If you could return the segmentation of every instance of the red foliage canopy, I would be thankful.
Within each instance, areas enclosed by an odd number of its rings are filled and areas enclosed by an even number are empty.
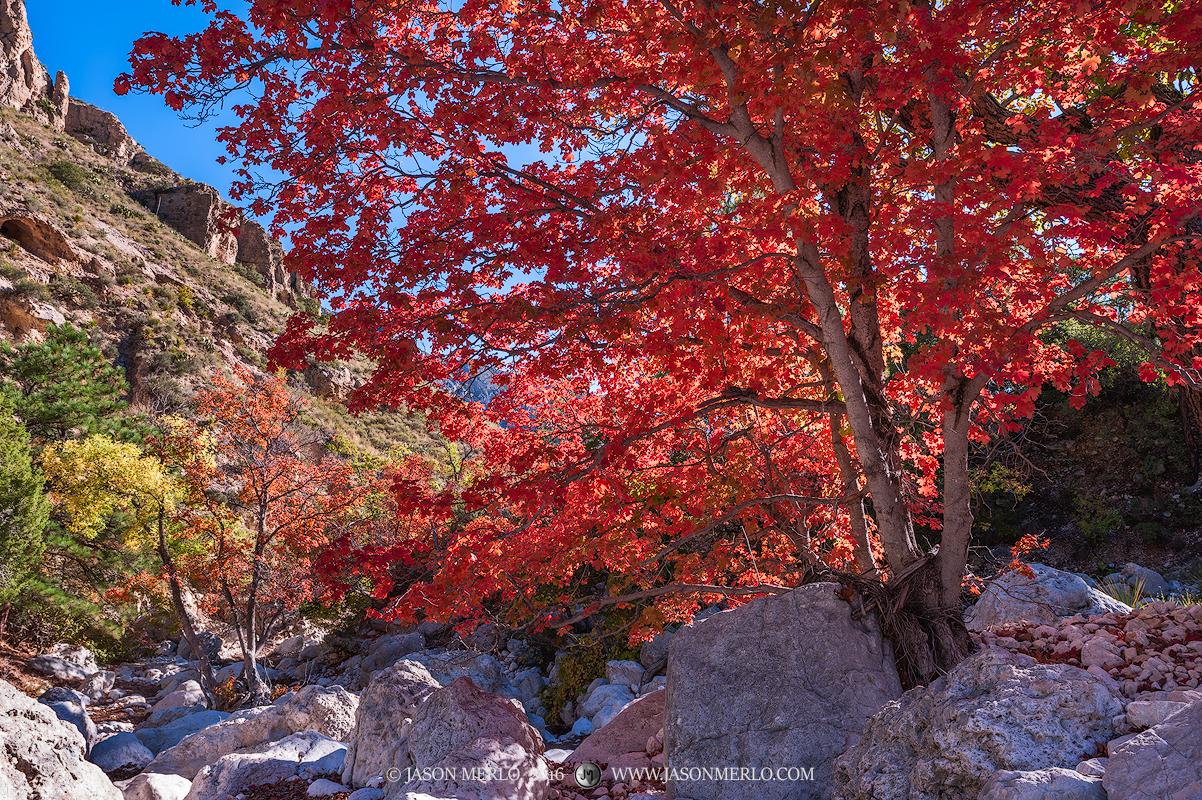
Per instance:
[[[239,92],[241,123],[221,133],[232,155],[246,164],[241,192],[271,188],[256,210],[274,209],[277,232],[291,231],[291,264],[320,282],[336,312],[325,327],[298,315],[277,351],[286,365],[363,353],[380,365],[357,399],[362,406],[405,402],[480,452],[475,482],[443,497],[493,509],[492,524],[462,528],[435,583],[441,603],[507,598],[528,611],[560,598],[537,588],[581,579],[583,564],[621,575],[639,592],[665,583],[743,585],[792,581],[815,552],[837,561],[865,551],[871,528],[894,575],[924,558],[914,521],[942,527],[942,546],[917,597],[921,608],[957,606],[971,524],[967,459],[973,426],[1026,414],[1044,383],[1085,394],[1103,357],[1046,334],[1067,318],[1123,330],[1150,347],[1149,362],[1186,381],[1199,369],[1170,319],[1198,321],[1199,112],[1196,107],[1202,7],[1193,0],[1155,7],[1120,0],[764,3],[757,0],[577,0],[444,4],[419,0],[251,1],[243,18],[204,2],[214,19],[208,30],[183,38],[143,37],[116,88],[162,92],[170,105],[202,114]],[[486,409],[447,391],[457,380],[486,373],[503,391]],[[937,623],[937,646],[955,648]]]

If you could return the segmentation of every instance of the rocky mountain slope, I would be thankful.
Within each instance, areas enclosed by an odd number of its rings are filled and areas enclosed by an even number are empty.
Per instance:
[[[183,408],[194,387],[210,377],[215,369],[239,363],[261,371],[266,365],[264,355],[292,312],[320,314],[320,305],[305,282],[283,266],[283,247],[256,222],[243,217],[213,188],[184,178],[145,152],[114,115],[69,95],[68,79],[61,71],[52,79],[35,54],[22,0],[2,0],[0,7],[0,341],[22,342],[40,339],[50,323],[89,328],[95,340],[126,373],[133,404],[165,412]],[[365,364],[312,367],[291,382],[313,398],[313,424],[371,452],[384,452],[399,444],[423,447],[430,443],[420,422],[404,414],[381,413],[350,419],[340,403],[366,370]]]

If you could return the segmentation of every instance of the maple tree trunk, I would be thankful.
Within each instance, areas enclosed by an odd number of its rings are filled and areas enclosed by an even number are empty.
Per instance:
[[[817,312],[824,348],[839,386],[844,396],[846,415],[872,501],[879,533],[890,568],[896,573],[920,557],[908,507],[902,496],[899,476],[892,467],[893,458],[886,450],[873,422],[874,417],[882,418],[881,410],[872,408],[872,400],[865,390],[865,382],[851,354],[851,348],[833,288],[821,267],[816,253],[804,254],[797,260],[799,271],[806,284],[812,304]],[[880,405],[884,398],[877,398],[876,405]]]
[[[222,592],[235,618],[234,628],[237,635],[240,649],[243,655],[243,665],[242,676],[253,704],[258,705],[266,702],[270,695],[268,688],[263,682],[257,670],[257,650],[253,623],[255,608],[253,591],[247,602],[245,609],[241,609],[227,581],[222,581]]]
[[[266,522],[270,507],[266,499],[260,499],[258,513],[256,519],[256,540],[250,585],[246,602],[246,622],[245,637],[242,642],[244,655],[244,676],[254,705],[266,704],[270,699],[270,690],[257,669],[257,655],[259,647],[257,618],[258,614],[258,590],[263,580],[264,552],[267,543]]]
[[[217,709],[216,684],[210,660],[202,645],[199,635],[183,601],[183,592],[174,561],[166,542],[165,529],[165,509],[160,509],[158,521],[158,551],[160,559],[166,571],[173,605],[183,636],[196,655],[201,686],[210,708]]]

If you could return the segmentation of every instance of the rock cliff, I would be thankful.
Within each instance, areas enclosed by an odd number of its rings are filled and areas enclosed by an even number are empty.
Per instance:
[[[59,71],[53,79],[34,54],[33,35],[28,23],[24,0],[0,0],[0,103],[28,114],[58,130],[64,130],[69,104],[69,84],[65,74]]]

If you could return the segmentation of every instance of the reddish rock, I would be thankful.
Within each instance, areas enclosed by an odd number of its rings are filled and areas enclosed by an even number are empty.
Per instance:
[[[591,762],[609,765],[619,757],[629,754],[644,751],[649,739],[653,738],[663,728],[665,691],[661,690],[649,694],[626,707],[610,722],[586,738],[572,753],[570,760],[575,763]]]
[[[43,215],[29,212],[21,208],[0,210],[0,236],[17,242],[24,250],[49,264],[57,266],[63,263],[77,261],[77,254],[67,237],[59,227]]]

